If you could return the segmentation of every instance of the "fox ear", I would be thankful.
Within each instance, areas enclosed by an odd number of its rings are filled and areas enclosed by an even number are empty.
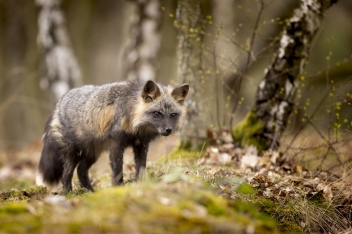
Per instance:
[[[151,102],[160,96],[161,94],[160,90],[157,84],[151,80],[148,80],[144,86],[142,93],[142,97],[147,103]]]
[[[174,99],[180,104],[183,105],[185,97],[187,96],[189,89],[189,84],[185,83],[177,87],[173,90],[171,94]]]

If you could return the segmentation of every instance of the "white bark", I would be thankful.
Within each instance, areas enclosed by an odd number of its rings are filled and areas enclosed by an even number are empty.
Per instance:
[[[140,80],[144,82],[148,80],[155,80],[157,68],[156,58],[159,51],[161,38],[160,24],[161,24],[161,8],[159,0],[134,0],[136,7],[132,20],[130,42],[130,44],[127,50],[126,71],[126,78],[130,80]]]
[[[279,145],[279,140],[281,135],[286,128],[289,116],[291,114],[294,104],[297,78],[303,75],[306,62],[309,56],[312,42],[321,26],[325,12],[336,0],[301,0],[300,6],[294,10],[294,14],[288,21],[282,33],[280,42],[276,52],[273,57],[272,63],[265,70],[265,77],[258,87],[256,95],[256,103],[253,110],[256,116],[262,123],[264,128],[260,133],[256,133],[256,137],[267,146],[263,148],[277,148]]]
[[[46,70],[46,73],[40,84],[41,88],[45,89],[49,88],[53,94],[54,98],[57,100],[71,88],[81,84],[81,75],[77,61],[71,47],[66,28],[65,19],[60,7],[61,0],[36,0],[37,5],[40,7],[40,12],[38,18],[38,26],[39,30],[37,40],[38,45],[40,46],[44,54],[44,58]]]

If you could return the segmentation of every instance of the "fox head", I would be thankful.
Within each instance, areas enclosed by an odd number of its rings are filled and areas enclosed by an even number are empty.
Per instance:
[[[133,127],[134,131],[143,128],[142,132],[146,131],[165,136],[167,136],[178,130],[182,123],[182,119],[185,114],[185,109],[183,105],[185,99],[188,93],[189,85],[186,83],[173,88],[169,86],[165,87],[150,80],[145,83],[142,89],[134,112],[133,123]]]

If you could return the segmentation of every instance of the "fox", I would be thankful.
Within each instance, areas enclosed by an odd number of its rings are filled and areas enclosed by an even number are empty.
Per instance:
[[[168,136],[180,129],[186,112],[184,102],[189,90],[189,84],[185,83],[176,87],[166,86],[149,80],[145,82],[135,81],[126,81],[109,83],[98,86],[88,85],[70,90],[58,101],[54,110],[46,122],[42,139],[43,147],[37,173],[36,184],[51,187],[58,186],[61,180],[64,194],[72,190],[72,179],[76,166],[80,185],[90,191],[94,191],[88,175],[90,167],[96,162],[103,149],[104,144],[108,145],[110,165],[112,172],[112,186],[123,185],[123,157],[126,147],[132,147],[134,155],[136,174],[136,180],[141,178],[146,167],[146,163],[149,143],[160,136]]]

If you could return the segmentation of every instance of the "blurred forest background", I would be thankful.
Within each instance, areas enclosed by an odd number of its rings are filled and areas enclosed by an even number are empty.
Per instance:
[[[274,233],[277,227],[283,233],[351,233],[352,98],[352,0],[0,0],[0,230],[22,233],[35,232],[79,232],[104,233],[108,232],[129,233],[173,232],[174,228],[194,233],[207,232],[241,233]],[[153,79],[160,83],[174,85],[189,82],[190,90],[186,99],[187,117],[182,131],[175,136],[164,137],[151,144],[146,183],[132,183],[135,174],[131,149],[123,160],[126,186],[79,197],[87,191],[78,188],[66,197],[50,195],[47,189],[33,185],[42,146],[41,139],[45,123],[59,98],[71,88],[87,84],[97,85],[130,79]],[[108,157],[93,166],[90,177],[96,190],[109,187],[111,174],[107,169]],[[273,223],[261,213],[267,214],[276,219]]]
[[[287,19],[292,16],[294,10],[300,3],[296,0],[277,0],[265,1],[265,7],[260,10],[260,1],[256,0],[201,0],[205,27],[203,50],[204,62],[202,69],[204,89],[208,91],[204,98],[206,108],[204,118],[208,127],[219,128],[231,127],[242,119],[253,106],[256,90],[271,59],[276,44]],[[46,75],[44,59],[45,55],[40,45],[38,20],[40,13],[40,1],[30,0],[0,0],[0,151],[20,149],[38,141],[41,137],[45,122],[56,103],[52,93],[43,80]],[[69,40],[68,44],[76,58],[81,77],[80,84],[102,84],[108,82],[127,80],[129,65],[129,54],[135,40],[133,26],[141,13],[138,3],[144,1],[100,0],[63,0],[61,6]],[[312,126],[318,128],[325,133],[331,123],[331,106],[338,106],[340,129],[343,135],[350,132],[352,121],[352,112],[351,101],[352,85],[346,81],[352,78],[352,6],[349,0],[340,0],[329,9],[317,38],[314,40],[304,76],[299,85],[298,95],[302,106],[311,109],[319,103],[325,90],[330,89],[331,83],[338,84],[334,94],[321,107],[321,114],[315,116],[316,125]],[[156,69],[155,80],[165,84],[177,84],[181,82],[177,77],[177,32],[175,25],[177,1],[167,0],[155,0],[160,14],[157,29],[160,34],[155,40],[160,40],[153,63]],[[252,49],[258,56],[247,66],[247,52],[243,49],[249,46],[259,13],[261,14],[259,20]],[[303,107],[297,110],[289,130],[297,129],[302,125],[301,120],[305,110]],[[240,90],[240,97],[234,98],[231,91],[236,89],[236,80],[241,73],[245,73]],[[219,108],[226,109],[227,114],[218,111]],[[214,89],[216,83],[223,88]]]

